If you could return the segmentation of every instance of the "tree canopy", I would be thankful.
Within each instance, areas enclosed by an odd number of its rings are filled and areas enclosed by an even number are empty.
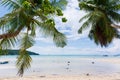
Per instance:
[[[115,24],[115,23],[119,23],[120,21],[120,12],[119,14],[120,8],[120,0],[79,0],[79,4],[80,10],[82,10],[86,12],[87,14],[83,17],[80,19],[80,22],[84,20],[85,21],[81,27],[80,28],[78,32],[78,33],[82,33],[83,30],[89,27],[91,27],[91,29],[88,36],[89,36],[90,39],[94,40],[94,41],[97,45],[101,45],[103,48],[103,46],[107,47],[113,40],[115,38],[120,38],[120,35],[118,30],[116,29],[119,28],[120,28],[120,27]]]
[[[38,30],[46,36],[49,36],[54,39],[53,40],[57,47],[64,47],[66,44],[66,38],[63,33],[59,32],[55,27],[54,15],[55,16],[63,16],[63,14],[61,10],[61,7],[63,4],[62,2],[58,4],[61,5],[61,6],[59,6],[53,5],[57,3],[58,5],[57,1],[56,0],[52,1],[46,0],[2,0],[0,4],[3,6],[7,7],[10,11],[9,13],[0,18],[0,29],[2,33],[1,35],[0,33],[0,52],[4,53],[3,52],[3,51],[5,52],[12,47],[16,46],[19,42],[20,46],[20,49],[19,54],[16,64],[16,65],[18,69],[18,73],[21,77],[23,74],[25,69],[29,68],[32,60],[30,56],[27,51],[27,49],[33,46],[35,42],[36,32],[36,30]],[[61,0],[63,1],[65,0]]]

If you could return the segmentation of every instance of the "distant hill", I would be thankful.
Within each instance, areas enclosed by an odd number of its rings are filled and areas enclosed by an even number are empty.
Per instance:
[[[8,55],[18,55],[19,53],[18,54],[19,50],[8,50],[7,56]],[[40,55],[37,53],[32,52],[30,51],[26,51],[31,55]]]

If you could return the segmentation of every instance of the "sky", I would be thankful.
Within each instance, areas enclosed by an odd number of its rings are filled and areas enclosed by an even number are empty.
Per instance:
[[[114,39],[112,43],[108,46],[110,47],[105,48],[101,48],[101,47],[96,45],[93,40],[92,42],[88,37],[89,29],[85,30],[82,34],[78,34],[78,30],[82,24],[83,23],[79,23],[79,19],[85,15],[86,13],[80,10],[79,11],[78,2],[77,0],[68,0],[68,4],[66,8],[63,12],[64,13],[64,17],[65,17],[69,20],[65,23],[62,23],[59,17],[56,17],[55,20],[56,24],[56,28],[61,32],[65,34],[67,38],[67,46],[63,47],[65,48],[56,47],[51,38],[47,38],[45,37],[41,34],[37,34],[37,38],[36,36],[35,41],[36,41],[34,46],[28,49],[30,51],[38,53],[42,55],[95,55],[93,54],[97,55],[101,55],[105,54],[110,55],[120,54],[120,40],[116,39]],[[1,17],[8,12],[8,10],[2,7],[0,7],[0,17]]]

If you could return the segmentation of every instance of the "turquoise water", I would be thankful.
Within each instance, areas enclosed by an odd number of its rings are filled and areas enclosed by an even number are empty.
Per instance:
[[[110,56],[106,57],[102,56],[95,56],[97,55],[91,56],[84,56],[86,55],[80,56],[66,56],[68,55],[64,56],[55,56],[57,55],[51,56],[40,56],[36,55],[38,56],[31,56],[33,60],[31,65],[31,69],[30,67],[29,69],[25,71],[25,75],[37,75],[35,74],[44,75],[42,74],[47,75],[55,75],[53,74],[60,75],[77,75],[89,73],[94,75],[101,74],[109,74],[113,73],[120,72],[120,64],[117,64],[105,62],[98,61],[95,59],[101,59],[105,58],[106,59],[113,58],[117,58],[119,57]],[[4,57],[0,57],[0,60],[8,60],[9,62],[9,64],[0,65],[0,77],[5,76],[16,76],[17,72],[17,70],[15,66],[16,61],[16,57],[18,56],[2,56]],[[92,62],[95,62],[95,64],[92,64]]]

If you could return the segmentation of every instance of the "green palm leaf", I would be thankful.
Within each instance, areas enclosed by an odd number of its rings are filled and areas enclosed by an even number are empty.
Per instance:
[[[112,20],[118,23],[120,22],[120,14],[116,12],[112,11],[108,11],[110,12],[108,15],[111,19]]]
[[[17,61],[17,65],[16,63],[18,70],[18,74],[21,76],[23,76],[24,70],[30,67],[30,64],[32,60],[30,56],[26,50],[27,49],[31,47],[32,45],[33,47],[34,42],[33,37],[27,33],[25,34],[23,34],[22,38],[23,37],[20,41],[21,45],[20,44],[21,50],[20,48],[19,55]]]
[[[67,0],[62,0],[56,1],[58,0],[52,0],[51,4],[57,8],[59,8],[63,10],[64,10],[68,2]]]
[[[86,2],[81,2],[80,1],[79,6],[81,10],[89,11],[93,11],[94,9],[95,7],[96,9],[96,6],[88,4],[88,2],[84,1]]]
[[[21,49],[27,49],[31,47],[32,45],[33,47],[34,41],[34,40],[32,36],[27,33],[25,33],[21,36],[24,37],[20,40],[21,46],[20,44]]]
[[[10,47],[12,47],[16,45],[14,44],[19,42],[17,41],[20,41],[20,52],[18,57],[17,64],[16,64],[18,68],[18,74],[22,76],[24,72],[24,70],[28,68],[30,66],[31,58],[29,54],[28,54],[26,50],[34,45],[34,39],[36,35],[36,29],[40,29],[44,35],[48,36],[52,36],[50,37],[53,38],[54,43],[55,41],[56,46],[60,47],[64,47],[66,44],[66,37],[55,28],[55,24],[54,19],[51,19],[52,17],[56,15],[57,16],[63,16],[61,9],[57,9],[59,8],[54,6],[56,5],[54,4],[48,0],[2,0],[1,3],[1,4],[9,9],[10,9],[10,13],[9,13],[4,16],[0,18],[0,29],[3,30],[1,34],[0,35],[0,49],[2,50],[6,50]],[[55,4],[63,5],[65,6],[67,4],[66,1],[67,0],[62,0],[58,3]],[[21,36],[19,40],[14,39],[15,38],[18,36],[19,35]],[[24,35],[23,33],[24,31]]]
[[[118,4],[109,8],[112,8],[110,9],[116,11],[120,10],[120,4]]]
[[[86,29],[92,25],[93,28],[95,24],[95,23],[100,21],[100,19],[104,16],[106,16],[99,11],[97,10],[88,14],[82,18],[81,17],[80,22],[85,19],[88,18],[83,24],[78,31],[78,33],[82,33],[82,31]]]
[[[67,46],[66,45],[66,38],[62,33],[58,32],[54,33],[54,35],[53,40],[56,45],[56,46],[61,47]]]
[[[9,38],[5,38],[1,40],[0,41],[0,55],[4,55],[7,54],[7,50],[15,46],[17,43],[19,39],[18,37],[13,37]]]
[[[8,8],[9,9],[15,9],[23,6],[20,5],[20,4],[13,0],[2,0],[1,6],[2,5]]]
[[[19,51],[19,57],[18,55],[16,65],[18,69],[18,74],[19,76],[23,76],[23,74],[26,68],[27,70],[30,66],[30,62],[31,64],[32,59],[26,50],[23,49]]]
[[[49,36],[53,37],[53,41],[55,42],[56,46],[60,47],[64,47],[66,44],[66,36],[65,38],[64,34],[60,33],[55,27],[55,24],[53,20],[50,19],[44,22],[45,23],[41,23],[37,20],[34,20],[39,26],[42,32],[45,36]]]
[[[89,33],[89,35],[88,35],[91,40],[95,40],[94,41],[97,45],[101,45],[103,48],[103,46],[107,47],[112,41],[114,38],[118,38],[120,37],[116,37],[120,35],[118,30],[114,28],[118,27],[119,29],[119,27],[115,25],[114,26],[111,24],[118,23],[120,22],[120,14],[119,12],[120,8],[119,4],[120,6],[120,1],[118,0],[78,0],[80,1],[79,5],[80,9],[88,12],[87,15],[86,15],[80,19],[80,23],[81,22],[84,20],[86,20],[83,24],[78,31],[78,33],[80,33],[85,29],[89,27],[91,27],[91,29]]]

